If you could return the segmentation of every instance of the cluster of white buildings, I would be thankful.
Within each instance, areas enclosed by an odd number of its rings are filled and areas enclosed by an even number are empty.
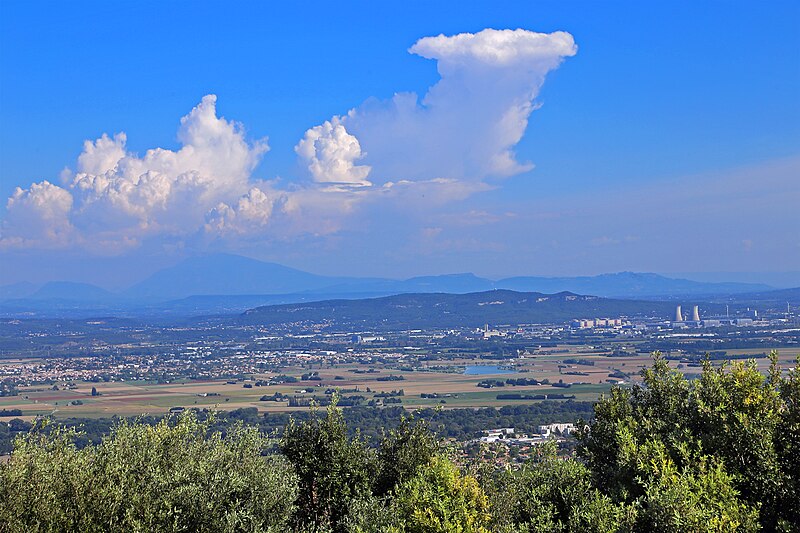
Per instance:
[[[507,337],[507,332],[495,329],[490,329],[488,323],[482,328],[477,328],[475,331],[476,334],[481,335],[484,339],[488,339],[494,337]]]
[[[571,322],[571,327],[575,329],[586,329],[606,327],[620,327],[623,323],[622,319],[618,318],[594,318],[592,319],[576,319]]]
[[[535,444],[552,438],[556,439],[567,436],[575,432],[577,428],[572,423],[554,423],[556,424],[543,425],[537,426],[537,434],[529,436],[525,435],[517,436],[513,427],[507,428],[501,428],[484,431],[485,435],[479,439],[480,442],[487,443],[494,443],[501,442],[506,444],[523,445]]]

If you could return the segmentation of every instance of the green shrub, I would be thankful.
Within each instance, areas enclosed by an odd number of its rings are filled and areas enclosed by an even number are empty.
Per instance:
[[[36,430],[17,440],[11,459],[0,471],[1,498],[0,523],[8,524],[8,531],[198,531],[283,531],[292,512],[296,493],[296,477],[283,458],[261,456],[266,443],[255,429],[237,426],[224,437],[218,433],[208,434],[209,423],[199,423],[190,411],[176,419],[164,420],[154,426],[131,423],[120,424],[101,444],[78,450],[74,445],[75,430],[56,429],[48,434]]]
[[[397,489],[393,506],[399,524],[390,529],[397,532],[412,533],[481,533],[488,532],[487,527],[490,519],[488,499],[475,478],[469,475],[462,475],[456,466],[443,456],[436,456],[423,468],[419,469],[417,475],[402,483]]]

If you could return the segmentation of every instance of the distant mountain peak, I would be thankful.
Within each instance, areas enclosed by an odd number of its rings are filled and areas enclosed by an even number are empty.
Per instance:
[[[342,279],[316,275],[275,263],[266,262],[247,257],[224,253],[217,253],[190,257],[175,265],[161,270],[126,291],[131,297],[171,299],[182,298],[197,295],[245,295],[290,293],[318,289],[338,283]]]
[[[30,296],[30,298],[37,299],[58,299],[82,301],[89,301],[109,298],[114,295],[110,292],[97,286],[87,283],[64,281],[52,281],[46,283]]]

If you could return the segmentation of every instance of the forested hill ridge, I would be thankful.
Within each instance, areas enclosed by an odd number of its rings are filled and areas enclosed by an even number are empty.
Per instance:
[[[442,293],[408,294],[356,300],[331,300],[307,303],[264,306],[250,310],[241,315],[238,320],[244,323],[259,324],[296,323],[320,323],[329,322],[340,328],[405,329],[432,328],[480,327],[487,323],[510,325],[538,323],[561,323],[575,318],[598,317],[644,316],[668,319],[674,311],[675,303],[668,302],[610,299],[564,292],[549,294],[503,290],[493,290],[466,294],[446,294]]]

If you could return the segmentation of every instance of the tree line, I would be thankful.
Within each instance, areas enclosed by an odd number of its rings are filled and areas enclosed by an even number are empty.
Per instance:
[[[414,411],[415,418],[428,422],[430,428],[438,437],[462,441],[480,437],[484,429],[500,427],[515,427],[524,433],[533,433],[538,425],[559,422],[571,422],[580,418],[589,419],[593,411],[593,402],[575,401],[570,400],[474,409],[463,408],[449,409],[424,408]],[[356,406],[345,409],[343,415],[350,434],[360,433],[368,439],[371,446],[376,446],[383,431],[395,428],[403,417],[407,417],[412,413],[399,405],[380,409],[366,406]],[[291,417],[298,421],[305,421],[311,418],[311,413],[303,411],[293,413],[281,412],[270,412],[259,414],[257,408],[251,407],[217,413],[211,429],[225,434],[231,426],[239,422],[249,426],[256,426],[263,435],[281,436]],[[58,419],[42,431],[48,432],[57,426],[73,427],[79,430],[74,438],[79,449],[90,444],[99,444],[123,419],[116,417],[82,418]],[[17,418],[10,418],[7,425],[0,422],[0,454],[11,453],[15,437],[31,430],[32,424]],[[143,416],[135,419],[139,424],[155,425],[161,420],[162,416]],[[199,420],[204,420],[211,411],[202,409],[194,411]],[[10,412],[9,417],[22,416]]]

